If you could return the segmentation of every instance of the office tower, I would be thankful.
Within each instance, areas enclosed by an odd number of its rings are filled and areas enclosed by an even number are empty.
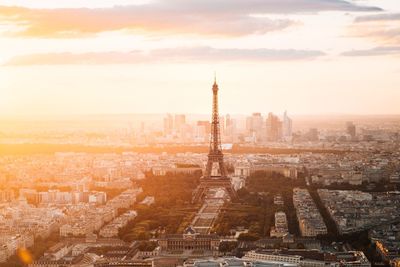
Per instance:
[[[225,135],[228,136],[232,136],[234,134],[235,130],[235,120],[231,118],[231,117],[228,113],[225,118]]]
[[[231,125],[232,121],[231,122],[231,117],[228,113],[225,117],[225,128],[227,128]]]
[[[292,135],[292,119],[288,117],[287,112],[287,111],[284,112],[283,121],[283,136],[286,138],[290,138]]]
[[[164,119],[163,123],[164,127],[164,134],[167,135],[171,134],[173,131],[173,116],[171,114],[167,114],[165,118]]]
[[[262,113],[253,113],[252,116],[246,118],[246,129],[249,134],[256,133],[257,133],[262,129],[263,123],[263,118],[261,114]]]
[[[179,135],[178,135],[181,142],[188,142],[192,141],[193,137],[193,128],[192,126],[187,124],[183,124],[180,128]]]
[[[256,112],[258,113],[253,113],[252,116],[246,118],[246,131],[248,135],[252,138],[254,142],[259,142],[265,139],[265,133],[263,125],[263,118],[261,114],[261,113]]]
[[[207,135],[209,135],[211,131],[211,125],[209,121],[197,121],[197,126],[201,126],[204,127],[205,133]]]
[[[356,135],[356,126],[352,123],[354,122],[350,122],[350,121],[346,123],[346,129],[347,135],[348,133],[351,137],[351,139],[354,139]]]
[[[246,117],[246,132],[247,134],[251,134],[253,132],[253,128],[252,117],[250,116],[248,117]]]
[[[232,118],[229,114],[226,115],[225,126],[225,131],[224,140],[227,142],[235,142],[236,134],[237,134],[236,127],[236,120]]]
[[[255,132],[259,132],[262,128],[263,120],[263,116],[262,118],[261,113],[253,113],[252,116],[252,123],[253,129]]]
[[[195,134],[197,139],[200,141],[208,141],[211,131],[211,125],[209,121],[197,121],[196,134]]]
[[[267,140],[273,142],[280,141],[282,138],[282,123],[278,117],[272,113],[269,113],[266,122],[266,130]]]
[[[174,125],[176,130],[179,131],[180,131],[182,126],[185,124],[186,124],[186,116],[183,114],[176,114],[175,117],[175,123]]]

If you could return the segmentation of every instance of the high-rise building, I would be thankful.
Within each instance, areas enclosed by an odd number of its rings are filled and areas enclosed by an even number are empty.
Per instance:
[[[232,118],[228,113],[225,118],[225,126],[224,141],[227,142],[235,142],[236,134],[237,133],[236,128],[236,120]]]
[[[210,135],[211,131],[211,123],[208,121],[197,121],[197,126],[202,128],[204,128],[204,134],[208,137]]]
[[[193,128],[188,124],[182,124],[180,128],[179,135],[178,135],[181,142],[190,142],[193,138]]]
[[[264,129],[263,124],[263,118],[261,114],[261,113],[256,112],[258,113],[253,113],[252,116],[246,118],[246,131],[247,133],[253,141],[254,142],[259,142],[266,138],[263,129]]]
[[[235,120],[231,118],[231,117],[228,113],[225,118],[225,135],[230,137],[234,135],[235,134],[235,130],[236,124]]]
[[[194,128],[194,140],[192,141],[199,142],[207,142],[209,135],[207,135],[206,131],[206,127],[202,125],[196,125]]]
[[[261,113],[256,112],[258,113],[253,113],[252,116],[246,118],[246,129],[249,134],[255,133],[261,130],[262,129],[263,119]]]
[[[269,113],[266,122],[266,130],[267,140],[270,141],[274,142],[279,141],[282,139],[282,122],[277,116],[272,113]]]
[[[292,135],[292,119],[288,117],[287,112],[288,111],[285,111],[283,117],[283,136],[286,138],[290,138]]]
[[[253,132],[253,128],[252,117],[250,116],[248,117],[246,117],[246,132],[247,134],[251,134]]]
[[[186,124],[186,116],[183,114],[175,114],[175,123],[174,125],[176,130],[179,131],[180,131],[182,126],[185,124]]]
[[[352,139],[354,139],[356,135],[356,127],[353,123],[353,122],[350,121],[346,123],[346,130],[347,134],[349,134],[350,135]]]
[[[167,135],[172,133],[173,131],[173,116],[171,114],[167,114],[165,118],[164,119],[163,123],[164,127],[164,134]]]
[[[252,116],[253,130],[258,133],[259,132],[260,132],[263,126],[263,118],[261,114],[262,113],[253,113]]]
[[[232,122],[231,119],[231,117],[228,113],[225,117],[225,128],[231,127],[230,126]]]

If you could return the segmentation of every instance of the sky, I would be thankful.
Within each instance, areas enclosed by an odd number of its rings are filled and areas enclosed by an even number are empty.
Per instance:
[[[220,89],[220,112],[235,114],[282,112],[287,109],[292,114],[400,114],[400,4],[398,0],[129,0],[34,0],[0,0],[0,116],[16,116],[138,113],[186,113],[207,114],[211,112],[211,89],[215,71]]]

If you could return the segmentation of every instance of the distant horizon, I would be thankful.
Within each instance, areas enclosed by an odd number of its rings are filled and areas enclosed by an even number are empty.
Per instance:
[[[165,116],[168,114],[174,115],[181,114],[191,117],[201,116],[202,117],[207,116],[211,116],[211,111],[209,114],[205,113],[176,112],[145,113],[135,112],[130,113],[99,113],[65,114],[33,114],[35,115],[22,114],[14,115],[0,114],[0,119],[6,120],[21,119],[63,119],[67,118],[88,117],[112,117],[117,116],[121,117],[128,116]],[[359,114],[355,113],[316,113],[312,114],[298,113],[292,113],[287,109],[288,116],[291,117],[400,117],[400,113],[394,113],[390,114],[380,113]],[[254,113],[261,113],[262,116],[267,116],[270,112],[278,116],[283,115],[284,111],[280,112],[266,111],[268,112],[254,111],[255,112],[243,113],[221,113],[220,111],[220,116],[224,116],[229,115],[235,117],[245,117],[250,116]]]

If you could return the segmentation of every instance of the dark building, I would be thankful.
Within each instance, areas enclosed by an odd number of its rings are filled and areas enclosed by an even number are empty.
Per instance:
[[[217,252],[219,247],[220,240],[218,236],[214,234],[200,234],[195,231],[192,227],[188,227],[183,234],[172,234],[166,235],[158,240],[158,243],[162,250],[163,251],[182,251],[186,250],[201,251],[213,251]]]
[[[347,134],[349,134],[350,135],[352,139],[354,139],[356,135],[356,126],[352,123],[354,122],[347,122],[346,125],[346,130]]]
[[[114,261],[108,261],[104,260],[96,263],[92,266],[99,267],[129,267],[150,267],[154,266],[152,261],[142,261],[138,260]]]

